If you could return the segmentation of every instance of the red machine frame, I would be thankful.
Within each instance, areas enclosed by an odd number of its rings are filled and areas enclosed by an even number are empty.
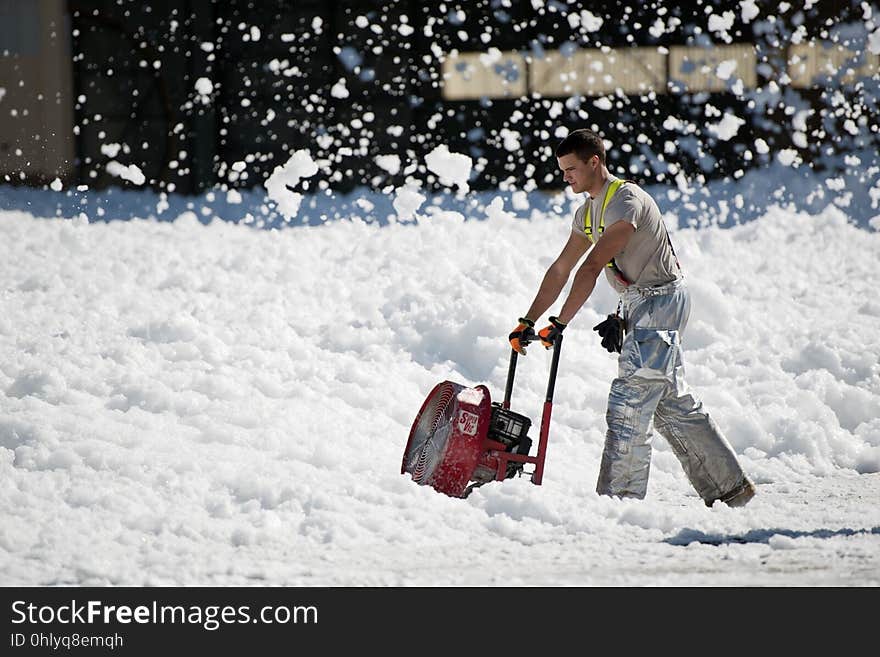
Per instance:
[[[502,481],[508,477],[508,466],[511,462],[535,465],[530,479],[534,485],[542,485],[554,393],[562,341],[561,334],[554,342],[549,378],[543,409],[537,450],[534,456],[513,452],[504,444],[489,437],[492,409],[490,394],[486,386],[480,385],[475,388],[468,388],[449,381],[438,383],[425,400],[412,426],[402,462],[401,473],[406,473],[408,464],[414,480],[423,485],[430,485],[437,491],[453,497],[466,497],[476,487],[492,481]],[[447,396],[445,403],[454,405],[447,421],[449,434],[438,462],[431,473],[423,477],[413,469],[411,448],[423,415],[430,408],[436,408],[438,396]],[[501,407],[509,411],[518,356],[515,350],[511,350],[504,400]],[[437,428],[432,424],[432,432]]]

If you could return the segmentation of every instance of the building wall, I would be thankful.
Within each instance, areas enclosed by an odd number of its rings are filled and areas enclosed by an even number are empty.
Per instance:
[[[141,185],[168,192],[196,193],[211,187],[257,187],[296,150],[308,149],[321,169],[305,186],[346,191],[361,186],[382,189],[416,175],[430,187],[440,186],[424,165],[424,156],[439,144],[473,158],[472,189],[559,187],[553,146],[567,130],[582,126],[600,130],[610,144],[609,159],[616,173],[641,181],[672,182],[681,174],[704,178],[741,175],[745,168],[764,164],[786,148],[808,164],[828,153],[862,149],[877,144],[878,54],[866,51],[857,29],[865,20],[861,0],[779,7],[759,3],[762,13],[750,22],[722,2],[670,3],[564,2],[349,0],[0,0],[0,50],[9,50],[0,67],[0,116],[12,108],[19,113],[0,125],[4,171],[31,184],[56,176],[90,188]],[[132,165],[145,176],[142,184],[118,174]],[[401,169],[389,171],[377,157],[398,155]],[[66,9],[70,25],[59,31]]]
[[[0,117],[0,175],[9,176],[16,182],[26,181],[40,183],[58,178],[70,182],[75,176],[72,83],[72,64],[70,44],[70,23],[64,0],[0,0]]]

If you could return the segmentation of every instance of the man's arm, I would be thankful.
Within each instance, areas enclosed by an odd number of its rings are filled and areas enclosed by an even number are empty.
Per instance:
[[[590,240],[584,236],[572,231],[561,253],[547,271],[543,279],[538,292],[525,317],[535,321],[550,307],[557,298],[564,287],[572,271],[580,259],[587,251],[591,245]]]
[[[627,221],[618,221],[607,228],[599,239],[583,264],[576,273],[571,290],[558,316],[560,322],[568,324],[590,296],[595,286],[596,279],[613,257],[624,249],[630,238],[635,231],[635,227]]]

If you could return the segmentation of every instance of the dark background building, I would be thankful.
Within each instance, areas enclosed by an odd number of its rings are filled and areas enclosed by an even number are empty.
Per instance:
[[[57,178],[69,186],[131,185],[107,169],[110,162],[137,166],[153,189],[188,194],[218,187],[256,187],[295,150],[308,149],[321,170],[305,184],[345,192],[362,186],[378,190],[416,174],[429,185],[437,183],[423,164],[424,155],[440,143],[474,158],[472,189],[559,187],[552,148],[566,128],[595,127],[613,144],[608,156],[614,168],[639,181],[670,182],[680,175],[700,179],[737,176],[784,153],[816,169],[827,165],[829,155],[878,149],[878,49],[867,39],[880,14],[859,0],[784,4],[771,8],[734,2],[590,2],[491,0],[452,2],[321,0],[0,0],[0,114],[0,173],[7,184],[43,185]],[[379,155],[398,155],[399,171],[376,163]]]

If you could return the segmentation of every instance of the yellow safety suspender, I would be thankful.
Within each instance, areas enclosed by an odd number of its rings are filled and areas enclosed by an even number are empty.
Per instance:
[[[618,179],[612,182],[609,186],[604,197],[600,212],[598,231],[600,235],[604,232],[604,216],[606,208],[617,191],[627,180]],[[592,202],[588,202],[585,214],[584,223],[584,230],[588,238],[592,241],[593,234],[591,216],[591,208]]]
[[[603,199],[600,213],[598,229],[597,231],[600,236],[604,231],[604,217],[605,211],[610,201],[621,186],[628,181],[621,179],[617,179],[610,184]],[[587,205],[584,221],[584,231],[588,239],[593,242],[593,235],[591,215],[592,200]],[[606,265],[609,267],[615,267],[613,260]]]

